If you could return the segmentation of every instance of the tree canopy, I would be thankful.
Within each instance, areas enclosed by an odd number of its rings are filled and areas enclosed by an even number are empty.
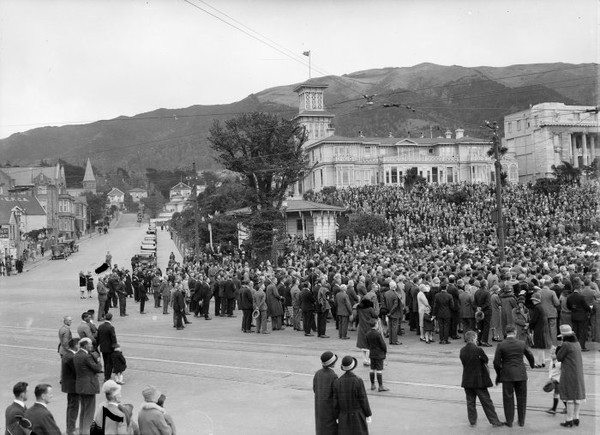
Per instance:
[[[252,210],[252,214],[249,225],[251,243],[258,258],[270,258],[273,245],[273,238],[282,216],[279,210],[291,186],[298,181],[309,168],[308,159],[302,147],[307,138],[304,127],[292,120],[283,119],[275,115],[259,112],[253,112],[238,116],[223,123],[215,120],[210,130],[209,140],[213,149],[217,152],[217,159],[226,169],[240,174],[244,183],[248,188],[249,194],[247,200]]]

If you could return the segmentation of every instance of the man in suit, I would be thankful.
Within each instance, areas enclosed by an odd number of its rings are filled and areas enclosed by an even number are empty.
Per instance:
[[[61,432],[55,421],[54,417],[47,407],[53,397],[52,388],[49,384],[40,384],[35,387],[34,392],[36,397],[36,401],[34,405],[25,412],[25,417],[31,421],[32,425],[32,433],[39,435],[61,435]]]
[[[241,288],[239,304],[243,314],[242,321],[242,332],[247,333],[251,333],[253,303],[252,292],[249,285],[245,280]]]
[[[61,388],[62,392],[67,394],[67,402],[66,419],[67,435],[75,435],[75,431],[80,403],[79,396],[76,391],[76,375],[74,363],[74,357],[78,350],[78,339],[71,339],[69,342],[69,348],[67,353],[62,357],[61,368]]]
[[[93,344],[89,338],[82,338],[79,343],[80,348],[74,357],[74,365],[76,373],[76,392],[80,397],[81,410],[80,415],[79,424],[82,435],[89,435],[90,426],[94,416],[96,403],[96,394],[100,393],[100,388],[97,376],[98,373],[102,373],[103,370],[98,358],[92,353],[93,349]]]
[[[499,420],[487,388],[493,386],[487,367],[483,367],[488,363],[488,358],[484,351],[476,345],[477,339],[477,332],[470,330],[465,333],[466,345],[460,350],[460,359],[463,366],[463,371],[461,387],[465,390],[467,405],[467,409],[468,419],[471,426],[475,426],[477,421],[476,398],[478,398],[489,421],[494,427],[504,426]]]
[[[72,333],[70,329],[70,325],[72,324],[72,318],[69,316],[65,316],[63,319],[63,325],[59,329],[58,335],[59,339],[59,343],[58,352],[61,357],[67,353],[68,349],[68,344],[72,337]]]
[[[18,425],[19,419],[24,416],[27,409],[25,402],[27,401],[28,387],[28,383],[24,382],[18,382],[13,386],[14,401],[6,408],[5,415],[5,435],[10,435],[9,429],[10,429]]]
[[[482,286],[474,293],[474,306],[483,313],[483,320],[480,321],[480,328],[479,345],[483,347],[492,347],[488,342],[489,330],[492,313],[491,302],[491,296],[488,290]],[[514,293],[518,295],[518,292]]]
[[[88,338],[92,341],[94,348],[96,345],[96,336],[97,330],[95,326],[91,324],[92,318],[90,312],[84,312],[81,316],[82,321],[78,327],[77,330],[80,339]]]
[[[558,313],[557,309],[559,306],[559,301],[556,293],[549,288],[548,285],[544,285],[539,291],[541,300],[541,305],[545,312],[547,317],[548,326],[551,340],[553,345],[556,346],[557,344],[557,321]]]
[[[314,322],[314,318],[315,306],[316,299],[314,294],[309,287],[309,283],[306,282],[302,284],[304,286],[301,292],[300,297],[301,310],[303,315],[303,325],[305,336],[312,336],[311,329]]]
[[[588,332],[588,319],[591,312],[591,307],[586,302],[584,298],[580,293],[580,288],[576,287],[571,295],[569,295],[566,300],[566,306],[571,312],[571,318],[573,329],[579,341],[582,352],[587,352],[586,344]]]
[[[387,306],[389,310],[388,316],[389,318],[389,341],[390,345],[398,345],[403,344],[398,339],[399,322],[402,317],[404,308],[398,289],[398,286],[395,281],[390,281],[389,285],[389,289],[384,295],[386,308]]]
[[[452,312],[454,308],[454,301],[452,296],[447,291],[446,287],[442,285],[441,290],[438,294],[435,295],[433,310],[433,315],[438,321],[439,328],[440,344],[449,344],[450,323],[452,316]]]
[[[113,316],[110,312],[106,314],[105,321],[98,327],[98,343],[100,352],[101,352],[104,364],[104,382],[111,379],[113,367],[112,360],[112,355],[114,348],[118,342],[116,338],[115,329],[111,322]]]
[[[527,358],[531,368],[534,368],[535,363],[534,356],[524,342],[516,338],[516,328],[512,325],[507,325],[506,330],[507,338],[497,346],[494,359],[494,368],[496,372],[496,386],[500,381],[503,385],[503,402],[504,412],[506,420],[505,424],[511,428],[514,420],[515,394],[516,394],[518,421],[519,426],[524,426],[525,422],[527,393],[527,375],[523,357]]]
[[[339,286],[339,291],[336,293],[335,298],[336,313],[339,327],[338,334],[340,339],[350,339],[347,335],[348,329],[349,318],[352,312],[352,307],[349,298],[347,294],[347,287],[344,283]]]
[[[338,356],[329,351],[325,351],[321,356],[321,360],[322,368],[315,373],[313,380],[313,390],[315,397],[315,411],[316,435],[336,435],[338,430],[333,403],[333,383],[338,377],[333,368]]]

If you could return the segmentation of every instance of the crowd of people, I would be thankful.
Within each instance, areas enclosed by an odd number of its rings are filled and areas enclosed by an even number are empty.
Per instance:
[[[128,297],[139,303],[139,313],[147,313],[146,304],[152,294],[154,308],[173,315],[173,327],[180,330],[190,323],[188,316],[210,320],[214,316],[235,318],[235,308],[242,310],[240,332],[267,334],[290,328],[308,338],[329,339],[333,329],[340,340],[349,340],[349,331],[356,332],[356,347],[362,352],[362,363],[370,368],[371,389],[386,392],[382,377],[387,345],[399,346],[403,335],[416,334],[424,347],[434,342],[434,333],[438,334],[440,346],[455,340],[472,344],[481,353],[498,341],[494,363],[499,382],[513,383],[503,389],[505,417],[511,425],[514,413],[513,394],[517,396],[518,424],[524,423],[523,384],[515,385],[504,373],[504,356],[497,351],[517,341],[533,367],[541,369],[567,359],[563,353],[586,352],[589,339],[600,343],[600,282],[599,187],[592,183],[579,186],[567,186],[554,193],[542,194],[525,185],[508,186],[504,193],[507,235],[506,262],[499,263],[496,232],[490,214],[494,206],[489,185],[418,185],[409,191],[400,187],[368,186],[312,195],[312,199],[346,204],[351,211],[382,215],[390,225],[387,233],[328,242],[290,237],[278,262],[251,265],[242,251],[232,246],[176,261],[173,254],[165,271],[133,260],[130,271],[115,265],[97,283],[98,308],[97,320],[110,324],[109,309],[118,307],[120,316],[126,316]],[[75,354],[87,350],[92,357],[98,349],[105,363],[102,370],[99,356],[93,361],[97,371],[105,371],[105,382],[123,383],[118,376],[112,381],[109,369],[117,342],[103,346],[90,320],[92,315],[83,313],[80,339],[90,339],[77,350],[61,339],[61,346]],[[567,403],[567,424],[579,425],[579,401],[586,397],[580,388],[575,395],[563,395],[563,381],[561,376],[559,398]],[[487,384],[467,393],[469,421],[475,425],[474,398],[479,397],[492,424],[498,425],[482,390]],[[80,272],[81,298],[89,288],[89,278]],[[576,344],[559,346],[559,335],[576,337]],[[149,408],[160,407],[155,392],[148,392]],[[564,389],[574,383],[572,373],[583,370],[575,363]],[[86,428],[94,417],[87,406],[87,420],[79,424]],[[357,363],[348,359],[344,365],[350,373]],[[117,394],[113,384],[108,385],[112,395]],[[112,355],[105,356],[107,345]]]

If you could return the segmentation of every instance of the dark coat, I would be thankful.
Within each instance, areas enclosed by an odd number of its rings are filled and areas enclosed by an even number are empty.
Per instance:
[[[301,310],[304,312],[315,311],[315,305],[316,299],[313,293],[309,288],[306,287],[302,289],[300,296]]]
[[[491,295],[485,288],[481,288],[475,292],[474,297],[474,303],[475,307],[479,307],[485,313],[491,312]]]
[[[127,367],[126,360],[121,351],[114,351],[111,356],[112,361],[113,365],[113,372],[116,373],[121,373],[125,371]]]
[[[174,292],[173,301],[173,310],[177,313],[184,312],[185,308],[185,298],[184,293],[182,290],[178,290]]]
[[[241,288],[240,297],[240,309],[245,310],[252,310],[253,306],[252,291],[248,285],[244,284]]]
[[[106,321],[98,327],[98,344],[101,352],[106,353],[112,352],[117,343],[117,340],[114,326],[110,322]]]
[[[76,394],[76,373],[74,363],[74,358],[75,354],[69,350],[66,354],[62,356],[61,363],[61,392],[69,394]]]
[[[535,364],[533,353],[527,347],[524,342],[519,340],[514,337],[509,337],[499,344],[496,349],[493,365],[496,372],[498,382],[504,382],[523,381],[527,380],[527,374],[525,365],[523,361],[524,355],[533,369]]]
[[[388,314],[390,318],[400,319],[403,314],[403,308],[402,302],[398,293],[393,290],[388,290],[384,296],[385,300],[385,304],[389,312]]]
[[[585,385],[583,373],[583,365],[582,360],[581,347],[578,340],[572,341],[564,341],[557,351],[557,360],[561,362],[561,372],[559,386],[560,397],[562,401],[582,400],[586,398],[585,391]]]
[[[8,428],[15,425],[18,425],[18,421],[17,416],[24,416],[27,408],[25,408],[13,401],[5,410],[5,421],[7,429],[6,430],[5,435],[9,435]]]
[[[378,317],[372,302],[364,298],[357,306],[357,313],[359,321],[359,324],[357,336],[357,347],[361,349],[368,349],[368,344],[366,338],[366,334],[371,328],[370,323],[372,319],[378,319]]]
[[[336,373],[330,368],[323,368],[315,373],[313,380],[313,390],[315,397],[315,413],[316,435],[338,435],[338,426],[336,422],[336,415],[334,411],[333,400],[333,383],[338,377]]]
[[[355,435],[368,434],[368,427],[366,422],[366,418],[372,415],[363,380],[357,377],[352,371],[349,371],[333,382],[333,394],[334,408],[338,421],[338,433],[345,435]]]
[[[468,343],[460,350],[460,357],[463,367],[463,371],[461,387],[466,388],[478,389],[491,387],[493,384],[490,377],[489,370],[483,365],[487,365],[489,359],[484,350],[473,343]]]
[[[100,393],[100,388],[97,374],[103,372],[101,364],[97,362],[93,356],[81,348],[74,356],[74,365],[76,372],[76,390],[77,394],[88,395],[94,395]]]
[[[233,281],[228,279],[229,280],[224,281],[223,284],[223,296],[228,299],[232,299],[235,298],[235,293],[236,289]]]
[[[590,306],[586,302],[583,296],[579,292],[574,292],[568,296],[566,300],[567,308],[571,310],[571,317],[572,321],[579,322],[586,320],[588,314],[591,310]]]
[[[381,333],[378,330],[372,329],[366,333],[366,337],[367,347],[370,352],[370,358],[377,359],[385,359],[387,351],[387,346],[383,337]]]
[[[442,291],[435,296],[432,315],[433,314],[436,318],[449,319],[452,317],[452,312],[454,308],[454,300],[453,296],[446,292]]]
[[[341,316],[350,316],[352,312],[352,306],[349,298],[346,292],[340,290],[335,296],[336,315]]]
[[[539,303],[534,305],[530,312],[529,330],[533,331],[533,348],[544,349],[551,347],[547,341],[548,333],[549,335],[547,317],[544,309],[542,305]]]
[[[267,286],[266,291],[266,301],[268,309],[268,316],[272,317],[283,316],[283,298],[278,292],[278,288],[272,283]]]
[[[31,421],[32,425],[32,433],[39,435],[60,435],[61,432],[52,414],[43,404],[36,403],[25,412],[25,417]]]

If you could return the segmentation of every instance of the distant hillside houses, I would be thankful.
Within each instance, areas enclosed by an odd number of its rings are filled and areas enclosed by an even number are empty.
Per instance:
[[[134,188],[129,190],[128,191],[128,192],[131,196],[133,201],[137,203],[139,203],[143,198],[147,198],[148,196],[148,192],[146,189],[138,188]]]
[[[120,208],[123,206],[125,193],[121,190],[117,188],[112,188],[107,194],[107,198],[110,206],[114,205]]]
[[[495,175],[493,160],[487,155],[490,145],[490,139],[473,138],[465,136],[463,129],[458,129],[453,133],[447,130],[443,136],[414,138],[378,137],[364,137],[361,132],[357,137],[336,136],[332,126],[334,115],[326,111],[324,101],[324,92],[328,85],[310,84],[298,85],[295,90],[299,97],[299,111],[296,120],[307,129],[308,140],[304,145],[312,169],[296,184],[293,195],[301,195],[308,190],[319,191],[325,187],[343,188],[353,186],[376,185],[399,185],[403,183],[403,178],[412,169],[428,183],[441,184],[467,182],[477,183],[494,181]],[[513,154],[508,154],[502,158],[502,165],[508,176],[508,182],[518,183],[518,162]]]

